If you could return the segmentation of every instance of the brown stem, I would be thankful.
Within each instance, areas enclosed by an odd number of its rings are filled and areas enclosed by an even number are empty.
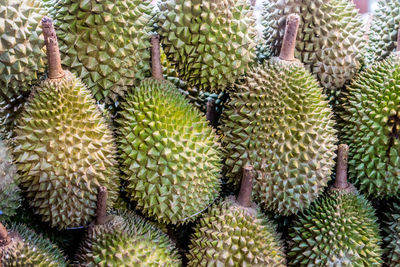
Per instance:
[[[254,6],[256,5],[256,1],[258,0],[250,0],[251,6],[255,7]]]
[[[0,223],[0,247],[7,245],[10,241],[7,230],[1,222]]]
[[[206,118],[208,121],[210,126],[215,127],[216,123],[216,118],[217,116],[216,111],[216,107],[215,100],[213,99],[209,99],[207,103]]]
[[[158,79],[163,79],[163,75],[160,57],[160,39],[159,35],[156,34],[151,37],[151,41],[152,49],[151,47],[152,56],[151,54],[152,60],[152,74],[153,78]]]
[[[58,42],[53,23],[51,19],[45,16],[42,20],[42,25],[44,38],[47,52],[47,56],[49,68],[49,72],[48,75],[49,79],[58,79],[63,78],[65,74],[62,68],[61,64],[61,60],[59,50]]]
[[[252,202],[251,200],[252,198],[253,177],[253,170],[254,170],[252,166],[247,166],[243,167],[243,173],[240,190],[238,196],[236,200],[241,206],[246,207],[250,207]]]
[[[338,148],[337,168],[336,169],[336,178],[335,182],[334,187],[338,189],[344,189],[348,188],[349,184],[347,181],[347,172],[348,158],[349,146],[345,144],[340,144]]]
[[[291,14],[287,16],[285,32],[279,58],[283,60],[290,61],[294,61],[295,59],[294,54],[295,50],[296,40],[298,30],[300,21],[300,19],[299,15],[295,14]]]
[[[399,22],[399,26],[397,38],[397,46],[396,51],[399,52],[400,50],[400,24]]]
[[[103,186],[99,188],[97,204],[96,216],[96,220],[95,224],[97,225],[101,225],[105,224],[107,217],[107,208],[106,210],[107,205],[107,201],[108,193],[106,187],[103,187]]]

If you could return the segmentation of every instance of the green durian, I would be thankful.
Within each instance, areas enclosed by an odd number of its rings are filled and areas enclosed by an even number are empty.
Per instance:
[[[57,41],[51,19],[43,18],[43,28],[46,32],[49,67],[48,79],[42,82],[32,93],[19,119],[15,130],[16,136],[14,140],[15,145],[14,154],[18,169],[21,175],[20,184],[26,195],[33,210],[52,226],[61,229],[86,225],[90,222],[95,213],[97,191],[100,184],[106,186],[110,193],[110,206],[116,200],[118,192],[118,177],[116,155],[116,148],[111,131],[96,104],[90,92],[78,77],[67,71],[63,71],[61,67]]]
[[[363,59],[365,52],[366,40],[364,37],[364,29],[361,17],[353,2],[349,0],[305,0],[301,1],[293,0],[266,0],[264,3],[265,8],[262,23],[265,27],[264,32],[264,38],[266,42],[271,48],[274,55],[278,55],[281,47],[285,26],[286,16],[292,13],[298,13],[302,17],[296,45],[295,55],[318,79],[321,84],[325,89],[325,93],[329,96],[331,100],[336,100],[342,87],[353,78],[362,65]]]
[[[153,70],[154,78],[144,79],[140,85],[127,94],[125,100],[121,105],[118,121],[118,140],[122,172],[127,184],[126,188],[128,195],[146,215],[153,218],[162,223],[181,224],[194,220],[197,215],[215,200],[220,189],[221,153],[215,132],[208,124],[204,116],[186,100],[173,84],[162,79],[162,73],[157,42],[157,37],[153,37],[153,66],[159,66],[159,71]],[[158,62],[154,63],[155,58],[158,54]]]
[[[11,131],[14,125],[14,120],[21,110],[24,102],[28,96],[32,85],[35,84],[38,78],[38,73],[44,72],[45,53],[43,50],[44,42],[41,29],[39,24],[44,12],[39,2],[32,0],[0,0],[0,100],[0,133],[4,133],[7,137],[11,136]]]
[[[349,177],[367,196],[378,198],[394,196],[400,192],[400,147],[398,130],[400,126],[400,116],[398,111],[400,104],[400,54],[395,54],[390,57],[371,66],[358,75],[356,79],[347,88],[348,93],[343,96],[343,111],[339,114],[341,119],[341,140],[350,145]]]
[[[383,238],[384,244],[385,263],[389,266],[400,266],[400,205],[396,202],[392,202],[390,206],[389,211],[384,214],[386,218],[382,222],[383,226],[382,228],[385,235],[384,240]]]
[[[330,179],[337,139],[335,135],[333,116],[328,104],[316,79],[304,68],[303,64],[293,58],[294,42],[290,37],[296,38],[295,28],[300,18],[296,15],[290,15],[290,27],[287,43],[292,44],[290,55],[281,54],[280,58],[275,57],[261,65],[251,68],[245,77],[237,82],[230,96],[230,100],[222,116],[221,129],[224,135],[222,142],[226,156],[224,173],[229,182],[237,186],[239,184],[241,168],[248,164],[253,166],[257,172],[254,191],[256,200],[260,202],[265,209],[284,215],[290,215],[306,208],[321,194]]]
[[[25,225],[12,223],[6,224],[8,231],[0,222],[0,265],[3,267],[25,267],[29,266],[40,267],[66,267],[67,263],[64,256],[57,246],[53,245],[49,240],[44,238],[28,228]]]
[[[372,21],[369,33],[368,52],[367,60],[371,64],[375,61],[380,61],[387,58],[390,54],[396,50],[398,33],[400,20],[400,1],[396,0],[379,0],[377,3],[377,7],[373,14]]]
[[[217,92],[223,90],[245,72],[248,66],[253,60],[255,56],[255,48],[256,44],[253,40],[256,35],[255,22],[250,4],[245,0],[219,0],[215,1],[205,0],[162,0],[159,4],[160,13],[158,25],[164,50],[168,58],[175,66],[180,78],[186,82],[189,87],[194,87],[201,91]]]
[[[46,4],[53,19],[54,18],[63,58],[63,66],[82,79],[92,92],[96,100],[112,104],[118,100],[137,80],[141,80],[149,73],[150,45],[149,39],[154,17],[151,1],[133,0],[128,1],[118,0],[54,0]]]
[[[379,226],[372,206],[364,196],[359,195],[355,187],[347,182],[347,169],[348,145],[340,145],[338,154],[337,177],[335,183],[328,191],[325,195],[312,204],[310,208],[298,216],[289,232],[290,239],[288,242],[288,266],[293,266],[297,267],[306,266],[362,266],[369,267],[382,265],[382,250],[380,246],[382,240],[379,234]]]
[[[233,196],[228,197],[220,203],[214,205],[209,209],[208,213],[203,216],[195,228],[189,247],[188,262],[188,266],[255,266],[282,267],[286,266],[284,250],[279,236],[276,231],[276,226],[270,221],[266,217],[255,204],[251,202],[253,167],[246,166],[243,171],[244,172],[241,189],[237,198]]]
[[[167,235],[157,228],[132,212],[115,210],[107,216],[104,207],[102,212],[100,211],[95,223],[90,225],[77,253],[76,258],[76,266],[88,267],[93,266],[129,266],[133,267],[148,266],[181,266],[181,261],[178,253],[174,245]]]
[[[17,170],[14,164],[7,146],[0,137],[0,220],[2,221],[8,219],[16,214],[16,210],[20,205],[20,190],[16,184],[17,180]]]

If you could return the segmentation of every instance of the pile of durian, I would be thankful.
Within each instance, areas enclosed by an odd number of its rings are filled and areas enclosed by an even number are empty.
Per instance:
[[[0,0],[0,267],[17,266],[268,266],[272,267],[293,266],[400,266],[400,0],[379,0],[377,12],[368,20],[363,19],[351,0],[261,0],[264,8],[261,18],[255,16],[254,0],[103,0]]]

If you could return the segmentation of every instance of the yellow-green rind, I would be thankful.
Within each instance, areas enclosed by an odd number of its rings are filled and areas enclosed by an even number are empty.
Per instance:
[[[29,200],[30,205],[36,214],[40,215],[43,221],[49,222],[51,226],[61,229],[86,225],[91,222],[95,214],[98,190],[99,186],[105,186],[109,194],[109,208],[117,198],[119,184],[117,171],[116,150],[112,133],[96,104],[90,92],[81,81],[68,71],[64,77],[58,80],[45,80],[35,89],[27,103],[15,130],[16,136],[14,140],[15,145],[14,154],[18,169],[20,173],[20,184]]]
[[[322,193],[330,178],[333,166],[337,139],[335,135],[333,116],[328,104],[317,81],[300,63],[286,62],[273,57],[263,65],[252,68],[245,77],[236,83],[226,108],[222,116],[221,129],[224,135],[222,142],[226,156],[224,173],[229,182],[237,186],[241,178],[242,166],[253,165],[258,174],[255,178],[254,195],[257,201],[261,202],[264,208],[282,215],[290,215],[306,208]]]
[[[124,173],[123,177],[127,182],[126,190],[129,196],[146,215],[162,223],[177,224],[183,224],[193,220],[214,201],[220,189],[220,178],[222,154],[214,130],[209,126],[204,116],[186,100],[171,82],[151,78],[145,80],[131,92],[126,95],[125,101],[121,105],[118,121],[118,139],[121,164],[121,169]]]

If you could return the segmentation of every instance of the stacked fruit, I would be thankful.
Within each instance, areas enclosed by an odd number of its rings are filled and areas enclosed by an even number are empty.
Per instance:
[[[381,0],[368,33],[351,0],[264,0],[263,41],[258,38],[252,1],[242,0],[160,0],[157,7],[148,1],[136,0],[0,0],[0,266],[366,266],[398,266],[400,262],[400,166],[400,46],[400,3]]]

